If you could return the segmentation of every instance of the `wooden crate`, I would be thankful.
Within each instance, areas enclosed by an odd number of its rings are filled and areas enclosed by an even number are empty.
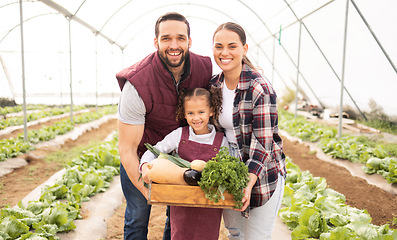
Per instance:
[[[234,199],[233,195],[228,193],[224,193],[225,200],[220,200],[216,203],[206,198],[203,190],[198,186],[176,185],[149,183],[149,193],[148,204],[155,205],[155,204],[164,205],[185,206],[196,207],[219,208],[227,208],[231,209],[235,206]]]

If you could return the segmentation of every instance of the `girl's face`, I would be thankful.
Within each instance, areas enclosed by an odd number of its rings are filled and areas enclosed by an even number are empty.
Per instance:
[[[209,128],[208,130],[208,125],[210,117],[213,116],[213,112],[209,105],[208,100],[204,97],[193,97],[184,102],[185,117],[186,119],[188,124],[192,127],[196,135],[198,135],[210,133]]]
[[[248,49],[248,44],[243,45],[237,33],[226,29],[222,29],[214,35],[213,48],[213,53],[214,59],[219,67],[225,72],[235,70],[241,71],[242,66],[242,62],[243,56],[247,53]]]

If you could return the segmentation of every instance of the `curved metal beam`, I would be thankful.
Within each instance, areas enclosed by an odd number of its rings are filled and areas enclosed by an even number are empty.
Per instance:
[[[0,8],[6,7],[10,5],[17,4],[19,4],[19,2],[10,2],[12,3],[8,3],[0,6]]]
[[[78,17],[70,12],[68,10],[56,3],[51,0],[37,0],[45,4],[63,15],[64,15],[67,20],[73,20],[79,23],[85,27],[90,30],[96,35],[98,35],[109,41],[109,43],[119,46],[121,48],[119,44],[109,37],[101,32],[97,29]]]
[[[84,0],[80,5],[74,14],[75,16],[84,4],[85,4],[86,0]]]
[[[83,2],[76,11],[75,14],[70,13],[69,11],[61,6],[50,0],[39,0],[63,15],[68,19],[72,19],[81,24],[92,31],[95,35],[100,35],[106,39],[112,44],[116,45],[123,51],[128,45],[136,36],[136,35],[130,39],[126,45],[122,46],[117,43],[118,38],[133,24],[134,24],[136,20],[133,21],[124,28],[117,37],[115,41],[106,36],[101,32],[108,22],[122,9],[134,0],[131,0],[126,3],[117,10],[112,15],[99,30],[96,29],[81,19],[76,16],[77,13],[86,2],[85,0]],[[211,9],[224,15],[235,22],[239,22],[231,16],[224,12],[216,8],[215,8],[201,4],[193,3],[175,3],[173,4],[167,4],[157,8],[151,10],[146,12],[138,17],[138,19],[150,12],[166,7],[170,6],[179,5],[192,5],[199,6],[205,8]],[[268,28],[267,26],[257,13],[254,10],[244,3],[240,1],[237,1],[254,14],[262,23],[262,24]],[[260,45],[253,40],[255,44],[261,51],[265,56],[267,60],[271,62],[264,50]],[[278,71],[276,72],[279,76],[285,85],[287,85]],[[250,33],[248,32],[246,33],[253,39]],[[196,17],[202,19],[204,18],[198,17]]]
[[[102,26],[99,31],[102,31],[103,29],[112,18],[121,10],[127,5],[133,1],[135,0],[131,0],[129,1],[123,5],[110,16]]]
[[[260,20],[263,25],[268,30],[269,34],[273,34],[272,33],[270,29],[267,25],[258,14],[254,11],[247,5],[240,0],[237,0],[247,8],[250,9],[251,13],[252,11],[256,17]],[[301,72],[299,71],[300,74],[302,78],[305,82],[314,96],[322,107],[325,108],[321,101],[317,96],[316,94],[312,89],[306,80]],[[291,60],[295,66],[296,68],[297,66],[292,59]],[[289,55],[288,53],[284,48],[284,50],[288,56]],[[276,36],[274,35],[273,35],[274,37]]]
[[[256,43],[254,39],[251,34],[247,31],[247,35],[252,39],[254,43],[260,50],[267,60],[271,63],[272,63],[271,59],[268,56],[265,51],[261,46],[260,44]],[[218,9],[199,4],[193,4],[194,5],[198,5],[207,8],[209,8],[222,14],[223,14],[234,21],[237,22],[233,17],[227,14],[226,14]],[[142,16],[147,14],[158,9],[174,5],[181,5],[179,4],[169,4],[146,12],[139,17],[136,19],[138,19]],[[275,70],[276,73],[284,84],[285,86],[289,86],[288,85],[280,73],[276,68]],[[125,47],[121,49],[123,51],[134,39],[138,34],[136,34],[124,45]],[[128,24],[126,28],[124,28],[120,35],[116,38],[119,38],[123,31],[124,32],[129,27],[133,24],[134,24],[136,20],[135,20]],[[217,24],[217,23],[201,17],[191,16],[191,17],[205,20],[215,24]],[[146,28],[152,24],[146,24],[142,29]],[[188,4],[191,5],[193,5],[192,4]]]
[[[298,19],[286,26],[281,28],[281,30],[282,31],[283,31],[296,24],[315,13],[321,9],[325,7],[331,3],[335,1],[336,0],[330,0],[330,1],[326,3],[309,13],[305,15],[299,19]],[[277,30],[277,32],[271,34],[271,36],[265,38],[258,43],[260,43],[264,42],[268,40],[272,37],[275,37],[280,31],[280,30]],[[286,6],[285,9],[288,9],[288,6]]]
[[[376,41],[382,52],[385,56],[386,58],[389,62],[392,68],[394,69],[395,73],[397,73],[397,69],[391,58],[390,58],[388,54],[379,40],[369,24],[360,10],[354,0],[350,0],[352,3],[357,12],[360,16],[366,26],[370,32],[374,39]]]
[[[24,23],[33,19],[38,18],[36,17],[41,17],[54,14],[60,14],[58,13],[44,13],[46,14],[42,14],[34,16],[23,21],[23,23]],[[0,45],[4,39],[15,29],[21,25],[19,22],[18,24],[11,28],[3,37],[0,41]]]
[[[147,14],[162,8],[173,6],[178,5],[176,6],[185,5],[193,5],[210,9],[215,11],[221,13],[230,19],[231,19],[236,22],[238,22],[231,16],[220,10],[216,8],[210,7],[202,4],[188,3],[173,3],[171,4],[166,4],[156,8],[154,8],[141,14],[141,15],[127,25],[126,28],[124,28],[116,38],[117,39],[132,25],[139,19]],[[126,43],[122,49],[125,49],[128,45],[131,40]]]
[[[253,40],[254,44],[258,47],[267,60],[271,63],[272,63],[271,59],[268,56],[262,47]],[[212,23],[215,25],[219,24],[218,23],[209,19],[203,18],[198,16],[194,16],[190,15],[190,17],[204,20]],[[285,86],[289,86],[288,85],[283,77],[277,69],[274,70]],[[132,42],[139,33],[137,34],[135,34],[128,42],[128,44],[126,44],[126,48],[128,46],[130,42]],[[152,23],[145,25],[145,26],[141,28],[144,29],[152,25],[150,24]],[[247,31],[247,35],[252,39],[253,39],[252,35],[248,32]],[[219,11],[219,12],[223,13],[220,11]],[[187,18],[189,16],[188,14]],[[232,19],[234,20],[233,17]],[[139,30],[138,32],[140,32]]]

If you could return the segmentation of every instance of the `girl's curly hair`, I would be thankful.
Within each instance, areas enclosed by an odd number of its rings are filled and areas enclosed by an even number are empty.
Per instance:
[[[210,119],[210,123],[217,126],[220,110],[221,112],[222,98],[222,94],[220,89],[211,85],[211,88],[208,90],[204,88],[196,88],[189,90],[182,90],[178,100],[178,103],[176,111],[176,121],[183,121],[185,118],[185,112],[184,103],[189,100],[195,97],[205,97],[210,107],[213,112],[213,116]]]

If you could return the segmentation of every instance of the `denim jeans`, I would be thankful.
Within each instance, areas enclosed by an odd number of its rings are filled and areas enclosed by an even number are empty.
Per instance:
[[[148,232],[148,225],[150,214],[151,209],[151,205],[148,205],[146,199],[137,188],[133,185],[128,176],[122,164],[120,166],[120,176],[122,189],[126,200],[127,206],[126,205],[124,224],[124,240],[146,240]],[[170,229],[168,215],[167,213],[167,218],[164,230],[163,240],[170,240]]]

